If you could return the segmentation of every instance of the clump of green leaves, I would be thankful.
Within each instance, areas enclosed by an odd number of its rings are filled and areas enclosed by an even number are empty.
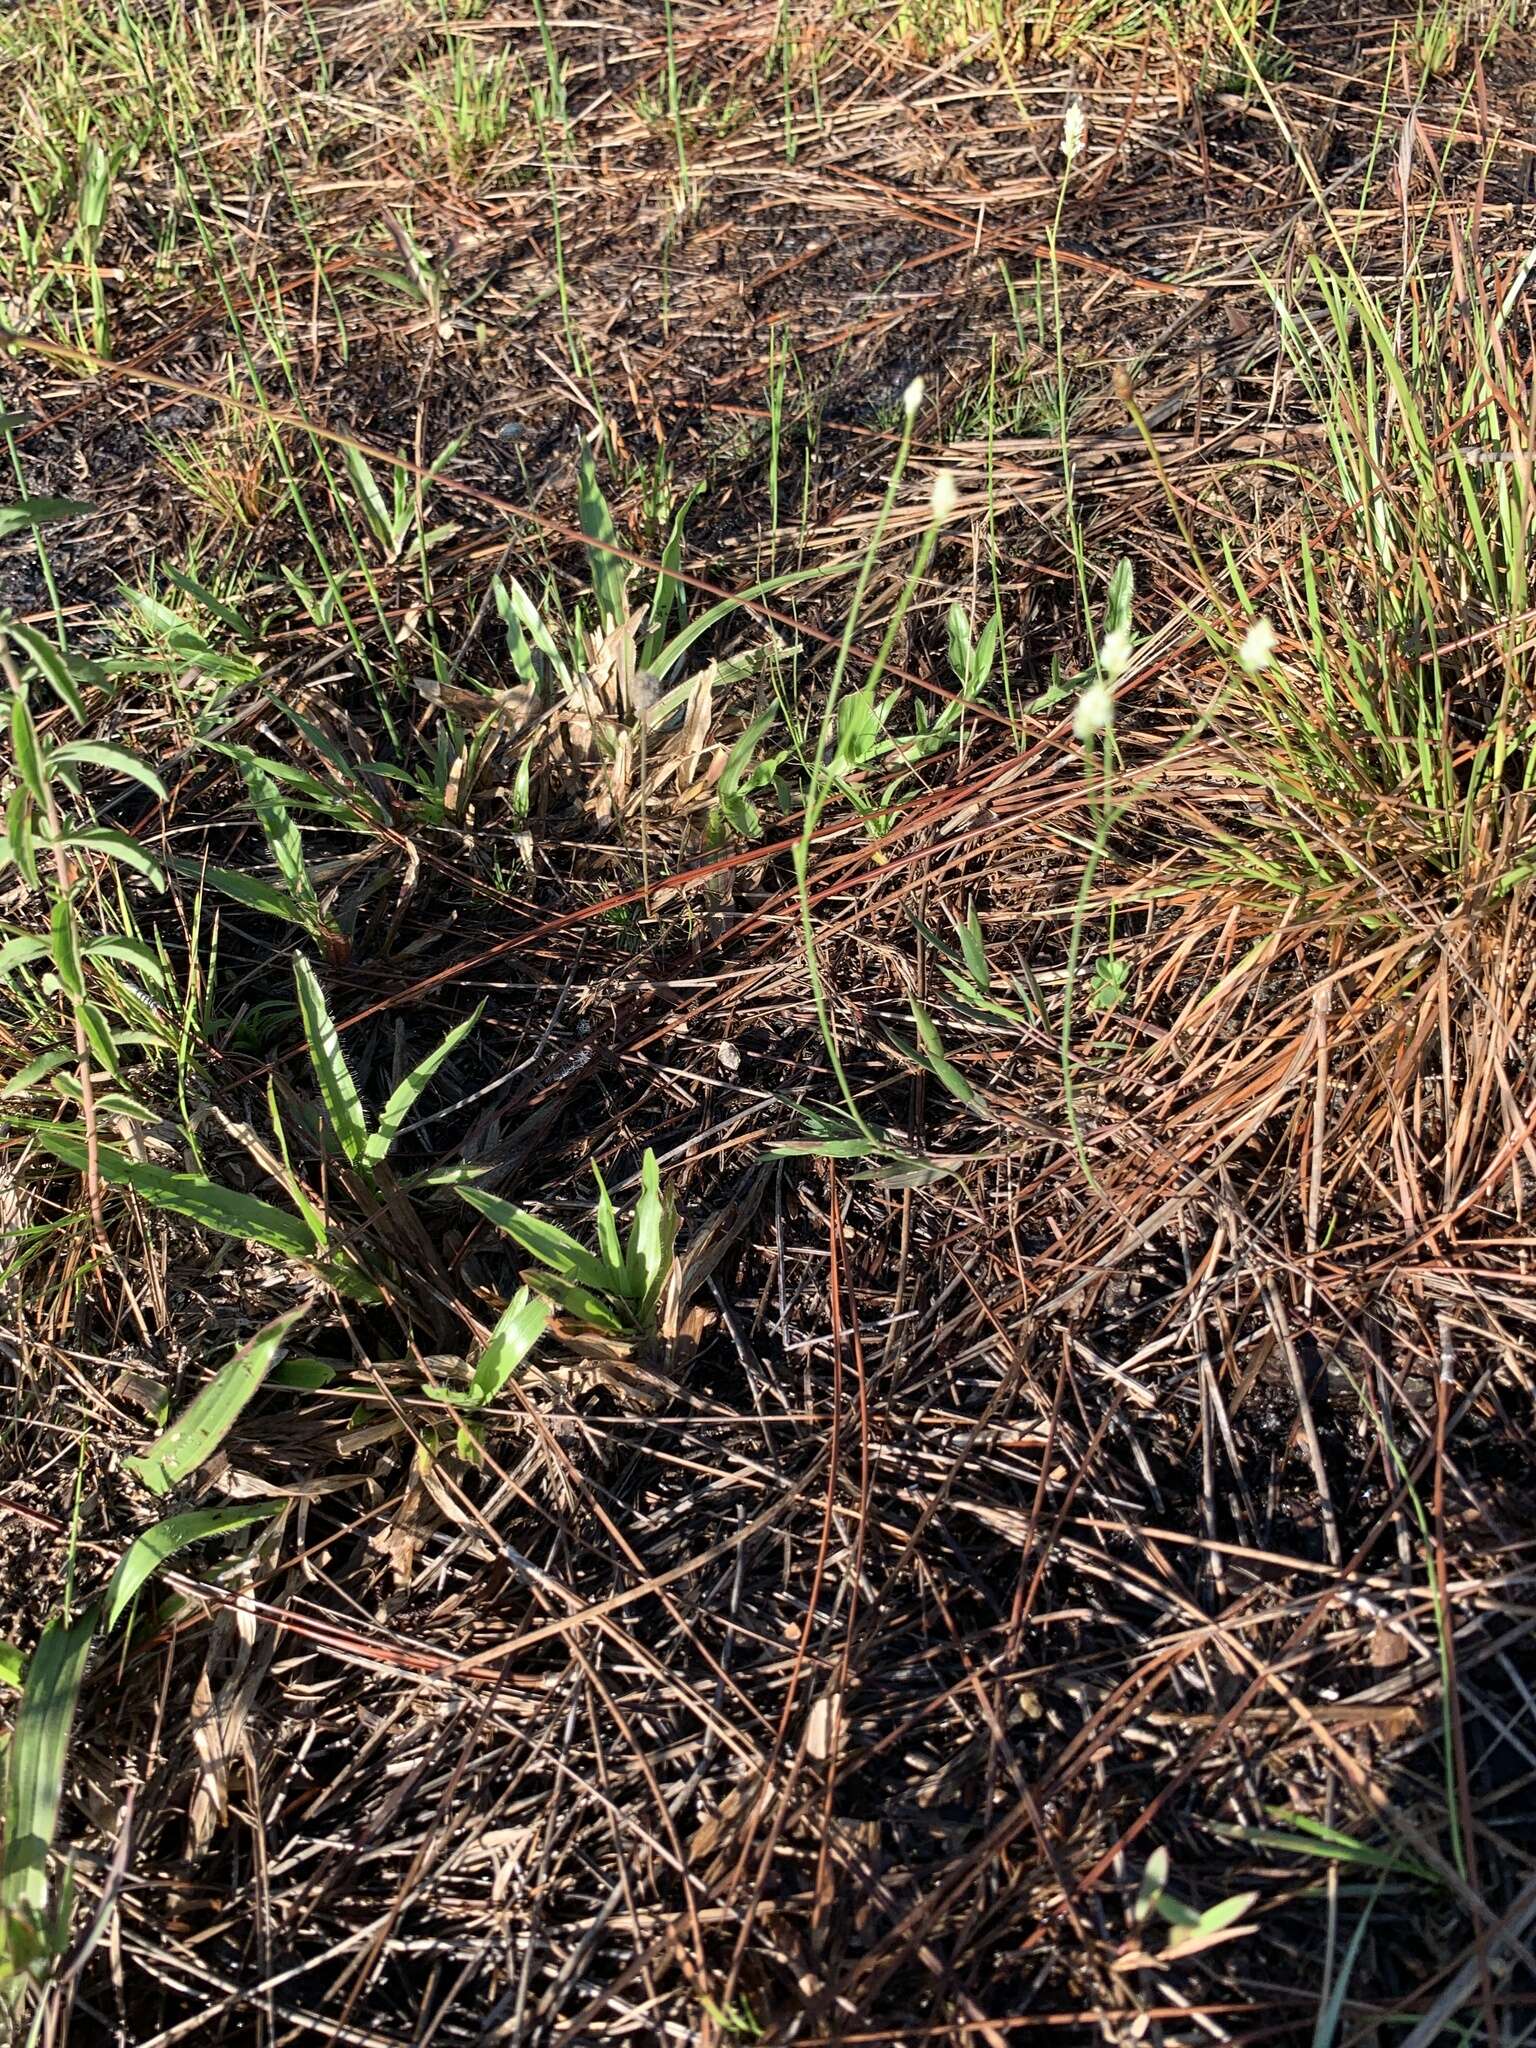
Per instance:
[[[641,1191],[626,1240],[621,1243],[616,1211],[600,1172],[593,1166],[599,1192],[595,1216],[597,1246],[594,1252],[561,1228],[470,1184],[458,1190],[469,1204],[510,1237],[535,1262],[523,1272],[527,1284],[575,1324],[617,1338],[636,1340],[654,1338],[663,1290],[672,1267],[679,1220],[676,1203],[662,1191],[658,1163],[649,1148],[642,1162]]]

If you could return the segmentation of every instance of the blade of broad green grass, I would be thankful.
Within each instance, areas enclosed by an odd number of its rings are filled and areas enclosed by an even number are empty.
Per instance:
[[[1346,1833],[1312,1821],[1304,1816],[1287,1813],[1280,1817],[1291,1825],[1287,1827],[1235,1828],[1213,1822],[1214,1832],[1252,1847],[1265,1848],[1340,1862],[1438,1885],[1444,1882],[1431,1868],[1395,1850],[1376,1849]]]
[[[379,488],[371,468],[359,450],[346,445],[342,450],[344,465],[355,490],[374,538],[386,552],[396,543],[396,524]]]
[[[318,918],[318,906],[304,856],[301,835],[279,794],[277,783],[264,769],[253,765],[246,769],[245,778],[252,804],[276,866],[292,896]]]
[[[265,1245],[296,1260],[313,1264],[324,1260],[325,1244],[295,1216],[255,1197],[219,1186],[202,1175],[173,1172],[131,1159],[107,1147],[101,1147],[98,1162],[101,1177],[107,1184],[129,1189],[156,1207],[177,1213],[217,1233]],[[87,1156],[84,1138],[56,1125],[33,1126],[37,1141],[67,1165],[84,1174]],[[339,1274],[324,1268],[336,1284],[366,1299],[372,1295],[361,1277],[344,1270]]]
[[[287,1336],[307,1309],[307,1303],[276,1318],[239,1349],[144,1454],[124,1461],[150,1491],[162,1495],[197,1469],[224,1439],[276,1363]]]
[[[24,650],[79,724],[86,724],[86,714],[67,658],[33,628],[18,620],[7,620],[3,628],[5,635]]]
[[[81,762],[97,765],[138,782],[162,802],[168,801],[167,791],[159,775],[145,762],[125,749],[96,741],[81,740],[69,742],[52,749],[49,758],[53,765]]]
[[[0,1685],[19,1690],[23,1682],[26,1660],[18,1646],[8,1642],[0,1642]]]
[[[642,1317],[648,1316],[658,1298],[669,1267],[678,1225],[676,1210],[662,1194],[658,1164],[653,1151],[647,1147],[642,1161],[641,1190],[630,1229],[625,1264],[627,1293],[638,1304]]]
[[[347,1159],[355,1166],[363,1166],[369,1157],[369,1133],[357,1088],[340,1043],[339,1036],[317,976],[308,960],[301,955],[295,958],[295,974],[300,1008],[310,1058],[331,1128]]]
[[[11,737],[16,768],[22,784],[40,808],[46,809],[48,795],[39,740],[26,698],[19,691],[12,697],[11,714]]]
[[[26,496],[9,505],[0,506],[0,539],[8,539],[17,533],[41,526],[95,515],[98,508],[85,502],[59,498]]]
[[[615,1209],[602,1175],[594,1161],[593,1170],[598,1188],[596,1223],[599,1252],[606,1264],[617,1274],[625,1272],[626,1262],[620,1240]]]
[[[194,861],[176,861],[174,866],[177,873],[192,881],[205,881],[211,887],[244,907],[294,925],[313,935],[317,929],[317,920],[310,910],[286,891],[257,877],[215,866],[204,866]]]
[[[973,1106],[977,1100],[977,1091],[948,1058],[939,1032],[927,1007],[916,996],[909,996],[909,1005],[928,1066],[947,1091],[965,1106]]]
[[[108,827],[95,826],[69,831],[59,843],[66,849],[81,849],[99,853],[132,869],[158,891],[165,887],[165,878],[160,863],[127,834]]]
[[[481,1405],[495,1398],[527,1357],[548,1325],[547,1305],[523,1288],[512,1298],[498,1321],[476,1366],[471,1388]]]
[[[93,1605],[70,1626],[55,1618],[45,1629],[29,1663],[10,1746],[4,1802],[4,1853],[0,1868],[0,1913],[20,1913],[37,1922],[48,1905],[47,1860],[57,1827],[68,1744],[87,1655],[98,1617]]]
[[[615,1300],[624,1301],[611,1287],[601,1294],[574,1281],[568,1281],[545,1270],[538,1270],[531,1276],[539,1291],[576,1323],[616,1336],[633,1336],[634,1322],[627,1302],[624,1315],[619,1314],[612,1305]]]
[[[321,1391],[333,1385],[339,1376],[337,1366],[321,1359],[300,1357],[282,1360],[269,1376],[268,1384],[304,1391]]]
[[[612,1289],[614,1278],[602,1262],[558,1226],[532,1216],[504,1200],[472,1185],[458,1187],[461,1197],[553,1273],[602,1295]]]
[[[701,487],[697,487],[674,513],[662,552],[654,591],[649,605],[647,634],[640,653],[640,666],[657,674],[664,684],[667,679],[665,672],[656,667],[674,611],[682,618],[686,611],[685,591],[676,571],[681,569],[686,515]]]
[[[609,627],[619,624],[626,615],[626,589],[630,566],[611,550],[617,545],[617,534],[609,506],[599,486],[590,449],[583,440],[579,456],[578,509],[582,531],[594,545],[587,550],[592,587],[603,623]]]
[[[278,1499],[205,1510],[195,1510],[169,1517],[139,1535],[120,1560],[102,1600],[102,1621],[105,1631],[114,1629],[147,1579],[177,1553],[196,1542],[245,1527],[275,1515],[286,1503]]]
[[[469,1016],[451,1029],[443,1038],[402,1080],[389,1096],[374,1131],[364,1144],[364,1164],[378,1164],[386,1158],[416,1103],[449,1057],[469,1036],[481,1019],[485,1006],[482,1001]]]
[[[238,611],[214,595],[199,579],[165,562],[160,570],[174,586],[193,599],[232,630],[243,641],[253,644],[257,637],[250,625]]]
[[[492,580],[493,596],[506,630],[508,650],[521,682],[531,688],[538,688],[539,676],[528,649],[528,642],[546,659],[561,684],[569,687],[570,671],[536,604],[518,580],[509,574],[504,580],[499,575]]]

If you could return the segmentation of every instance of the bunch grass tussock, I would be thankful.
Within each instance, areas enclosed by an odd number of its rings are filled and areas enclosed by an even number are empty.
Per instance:
[[[67,0],[0,18],[15,115],[5,143],[0,648],[6,727],[0,881],[0,1678],[9,1730],[0,1831],[0,2024],[32,2042],[930,2041],[1516,2042],[1530,2023],[1531,1098],[1531,259],[1522,242],[1525,25],[1502,12],[977,5],[561,7],[140,8]]]

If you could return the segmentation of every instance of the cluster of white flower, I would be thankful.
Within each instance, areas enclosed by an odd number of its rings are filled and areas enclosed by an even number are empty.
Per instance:
[[[1127,670],[1134,647],[1129,627],[1116,627],[1105,635],[1097,654],[1098,676],[1080,693],[1072,724],[1076,739],[1083,745],[1113,725],[1115,706],[1113,686]],[[1247,674],[1255,675],[1273,664],[1279,638],[1268,618],[1260,617],[1251,625],[1237,649],[1237,661]]]

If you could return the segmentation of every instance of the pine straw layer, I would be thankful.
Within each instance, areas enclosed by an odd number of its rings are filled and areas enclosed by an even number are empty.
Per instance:
[[[48,1995],[46,2040],[170,2042],[1015,2041],[1308,2041],[1363,1915],[1334,2041],[1518,2040],[1536,2014],[1530,1539],[1530,922],[1525,891],[1448,905],[1435,878],[1399,862],[1388,915],[1343,885],[1286,910],[1230,866],[1232,840],[1285,833],[1285,794],[1235,788],[1227,730],[1167,753],[1218,685],[1200,637],[1165,632],[1121,705],[1123,821],[1084,899],[1095,949],[1110,928],[1134,967],[1125,1001],[1084,1026],[1064,1100],[1057,1008],[1100,792],[1056,717],[978,720],[881,839],[835,816],[811,867],[822,960],[854,1085],[938,1176],[885,1187],[834,1161],[769,1160],[797,1102],[831,1103],[783,844],[708,852],[683,806],[647,812],[651,889],[638,885],[629,799],[551,804],[524,872],[494,775],[470,833],[395,828],[363,842],[351,956],[331,976],[354,1067],[371,1088],[484,997],[486,1024],[415,1164],[473,1161],[508,1195],[582,1217],[588,1157],[623,1171],[653,1144],[713,1265],[695,1338],[645,1377],[589,1359],[513,1383],[479,1469],[411,1454],[433,1421],[420,1361],[504,1298],[512,1263],[445,1201],[424,1231],[376,1208],[360,1226],[390,1247],[410,1314],[356,1316],[318,1299],[304,1348],[354,1363],[346,1392],[272,1397],[209,1473],[209,1496],[285,1493],[291,1505],[246,1577],[91,1669],[70,1769],[83,1924],[108,1900],[100,1940]],[[555,30],[584,119],[555,178],[573,307],[624,450],[664,437],[712,578],[746,584],[764,543],[762,390],[778,319],[807,366],[812,554],[859,543],[891,451],[891,404],[914,369],[955,407],[1009,320],[996,259],[1023,271],[1045,244],[1062,107],[1084,89],[1096,147],[1061,231],[1077,480],[1095,562],[1134,553],[1149,625],[1199,597],[1162,485],[1235,540],[1254,582],[1286,561],[1289,489],[1273,464],[1316,449],[1251,276],[1287,261],[1305,188],[1267,115],[1166,48],[989,67],[873,21],[805,28],[792,79],[797,156],[758,77],[776,12],[678,6],[677,61],[741,118],[693,145],[697,217],[669,212],[673,135],[635,96],[665,77],[656,10]],[[331,233],[319,277],[279,199],[251,231],[300,332],[306,417],[428,455],[469,429],[432,607],[468,678],[499,679],[480,601],[507,542],[495,499],[569,523],[574,397],[553,286],[548,166],[515,136],[473,185],[410,157],[390,129],[425,30],[392,4],[325,13],[346,177],[295,150],[291,178]],[[124,1366],[176,1381],[296,1296],[294,1276],[114,1204],[111,1278],[80,1231],[11,1305],[5,1634],[32,1641],[73,1545],[86,1592],[156,1511],[120,1466],[145,1431]],[[60,544],[64,601],[79,622],[143,544],[195,530],[147,437],[242,429],[224,394],[225,309],[194,263],[164,292],[135,294],[170,187],[152,146],[122,212],[116,364],[92,382],[23,352],[33,487],[74,488],[117,511],[114,549]],[[1052,434],[1022,409],[1014,433],[923,446],[895,530],[919,524],[932,468],[950,462],[972,510],[995,490],[1008,641],[1023,701],[1079,662]],[[1331,194],[1357,192],[1380,95],[1405,120],[1388,25],[1302,12],[1287,24],[1286,113]],[[292,626],[266,673],[355,759],[382,745],[342,638]],[[1235,1932],[1179,1954],[1131,1909],[1154,1844],[1192,1905],[1255,1893]],[[167,824],[183,858],[237,859],[228,769],[182,758]],[[441,255],[446,302],[417,318],[380,313],[359,279],[394,256],[386,205]],[[1467,111],[1444,78],[1419,109],[1428,136],[1466,135],[1445,211],[1465,209],[1477,150],[1515,118],[1495,63]],[[956,1000],[934,941],[973,908],[1022,1020],[1005,1028]],[[269,1067],[287,1104],[310,1089],[285,1035],[256,1055],[231,1032],[215,1047],[218,1109],[259,1124]],[[973,548],[948,540],[898,661],[931,686],[949,597],[988,589],[980,515]],[[263,583],[298,552],[291,516],[255,485],[224,545]],[[970,1115],[892,1049],[923,998],[986,1111]],[[274,105],[316,119],[327,94],[296,21],[269,16]],[[274,992],[269,933],[231,913],[221,941],[229,1017]],[[1485,258],[1508,277],[1523,164],[1510,143],[1479,186]],[[207,114],[201,175],[235,190],[260,124]],[[1133,358],[1157,461],[1107,393],[1104,364]],[[151,678],[120,716],[151,753],[176,731]],[[542,61],[531,25],[476,24],[473,37]],[[1307,1822],[1366,1845],[1340,1860],[1304,1854]],[[1389,267],[1402,223],[1385,205],[1361,225]],[[32,1174],[27,1221],[76,1193]],[[252,691],[230,730],[254,741],[272,713]],[[252,1169],[227,1131],[209,1153],[232,1180]],[[384,596],[397,622],[421,597],[404,570]],[[840,631],[835,599],[801,621]]]

